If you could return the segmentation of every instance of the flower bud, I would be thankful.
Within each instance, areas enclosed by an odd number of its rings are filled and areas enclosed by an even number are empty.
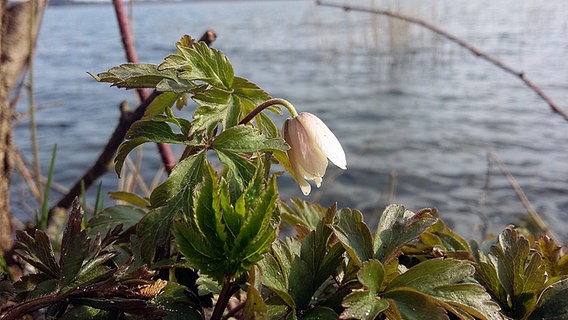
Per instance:
[[[308,195],[311,191],[311,187],[307,180],[313,180],[318,188],[321,184],[322,178],[325,174],[328,163],[328,159],[342,169],[346,169],[346,159],[344,151],[338,140],[325,124],[317,117],[311,113],[303,112],[296,117],[290,118],[284,121],[283,130],[283,135],[284,139],[291,148],[287,151],[288,157],[296,179],[304,195]]]

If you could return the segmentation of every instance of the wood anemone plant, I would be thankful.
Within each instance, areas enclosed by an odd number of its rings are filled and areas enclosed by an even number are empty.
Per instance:
[[[184,35],[177,44],[177,53],[170,55],[160,64],[124,64],[93,76],[96,80],[124,88],[154,88],[158,93],[142,118],[131,126],[115,158],[116,172],[120,173],[128,153],[143,143],[181,144],[185,151],[167,179],[153,190],[148,198],[126,193],[113,195],[128,204],[103,208],[86,222],[77,201],[72,209],[60,243],[50,239],[43,230],[17,233],[17,252],[30,267],[30,273],[16,281],[5,279],[0,282],[0,320],[12,320],[33,313],[61,319],[229,319],[429,319],[559,319],[568,317],[568,257],[566,249],[547,236],[526,235],[510,226],[497,237],[482,243],[468,242],[446,226],[436,210],[427,208],[414,213],[399,205],[388,205],[375,228],[369,228],[360,211],[334,206],[327,208],[298,199],[279,198],[277,180],[279,174],[271,165],[278,164],[292,175],[300,173],[303,179],[310,178],[294,168],[288,145],[269,116],[280,115],[280,106],[289,107],[281,100],[276,100],[252,82],[234,75],[230,60],[221,52]],[[177,117],[172,108],[184,109],[191,97],[196,106],[190,118]],[[288,226],[297,233],[279,238],[278,230]]]

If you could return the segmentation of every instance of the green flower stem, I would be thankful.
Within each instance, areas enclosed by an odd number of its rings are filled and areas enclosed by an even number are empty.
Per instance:
[[[238,124],[246,124],[249,122],[257,115],[262,111],[267,108],[274,105],[280,105],[285,107],[290,113],[292,117],[297,117],[298,114],[293,105],[289,101],[282,99],[277,98],[268,100],[261,104],[252,111],[244,118]]]

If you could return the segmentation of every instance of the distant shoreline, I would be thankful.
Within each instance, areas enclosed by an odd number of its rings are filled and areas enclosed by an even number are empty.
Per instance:
[[[134,0],[135,3],[143,4],[152,3],[180,3],[203,2],[232,2],[265,1],[308,1],[306,0]],[[112,0],[50,0],[49,3],[50,6],[56,6],[79,5],[103,5],[112,4]],[[126,4],[130,2],[129,0],[125,0]]]

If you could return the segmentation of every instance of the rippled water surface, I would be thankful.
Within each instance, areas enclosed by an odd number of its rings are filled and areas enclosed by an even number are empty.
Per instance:
[[[381,211],[387,201],[394,176],[396,201],[415,211],[424,207],[437,207],[449,224],[467,236],[478,237],[478,229],[486,222],[493,233],[523,217],[526,211],[496,166],[491,166],[488,193],[483,207],[479,207],[488,168],[486,150],[489,145],[495,148],[538,211],[556,232],[567,238],[568,202],[568,122],[555,113],[519,80],[454,44],[419,27],[373,15],[318,6],[309,1],[235,1],[164,4],[136,4],[133,11],[135,35],[141,62],[158,63],[174,49],[175,42],[185,33],[198,37],[209,27],[219,35],[214,46],[229,55],[237,74],[258,84],[273,96],[287,98],[299,109],[318,114],[338,136],[348,155],[348,170],[340,174],[331,168],[322,188],[311,195],[326,205],[338,200],[340,206],[356,207],[368,213]],[[100,72],[125,61],[113,10],[110,5],[49,7],[44,18],[35,64],[36,101],[44,107],[37,113],[42,164],[47,167],[53,144],[58,145],[55,180],[67,187],[93,163],[117,123],[119,102],[125,98],[134,104],[134,93],[96,83],[85,72]],[[517,69],[523,71],[561,106],[568,108],[568,1],[519,0],[454,2],[456,1],[399,1],[391,8],[431,21]],[[24,119],[16,133],[18,146],[29,157],[30,151],[27,123]],[[285,174],[279,179],[283,197],[301,196],[301,191]],[[158,165],[153,146],[147,146],[145,151],[145,175],[150,178]],[[103,180],[104,190],[117,189],[117,177],[110,172]],[[350,3],[379,6],[395,2],[359,0]],[[26,219],[24,206],[17,199],[13,202],[22,219]],[[21,112],[27,109],[24,101],[20,107]]]

